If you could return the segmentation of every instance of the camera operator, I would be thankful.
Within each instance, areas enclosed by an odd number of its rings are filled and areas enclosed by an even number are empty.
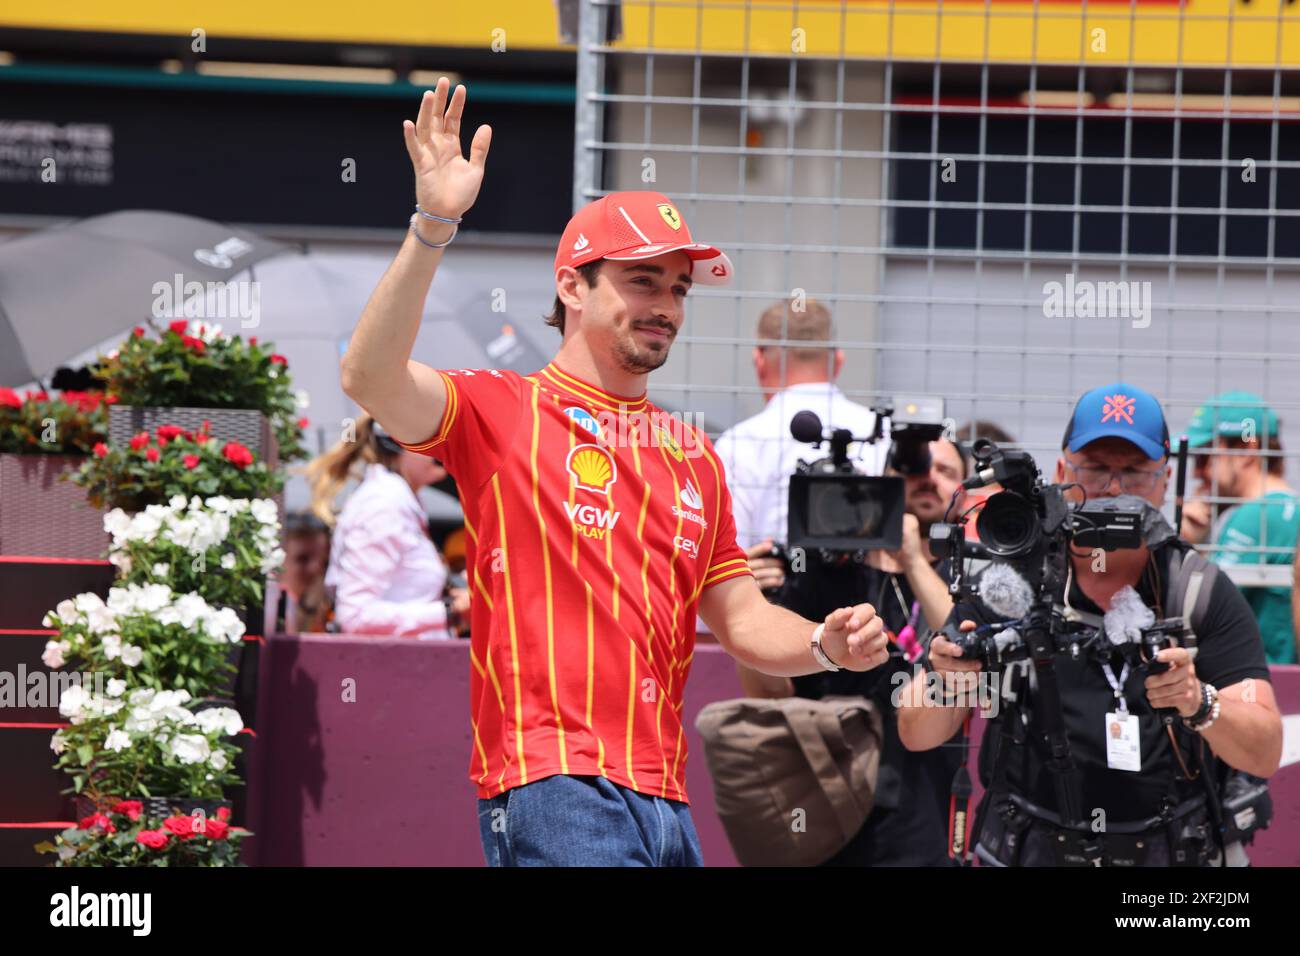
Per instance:
[[[868,674],[829,673],[793,678],[772,678],[742,666],[738,668],[746,696],[775,698],[796,696],[817,700],[832,696],[859,696],[875,701],[882,714],[883,744],[874,807],[858,834],[824,866],[949,866],[946,839],[950,789],[962,758],[956,744],[921,753],[909,753],[899,738],[892,693],[914,668],[896,638],[910,630],[920,641],[931,627],[942,626],[953,604],[947,588],[945,560],[929,553],[928,526],[941,518],[955,491],[960,508],[963,465],[956,445],[942,438],[929,444],[932,463],[929,473],[905,477],[907,512],[904,516],[902,546],[896,551],[871,552],[866,564],[849,560],[817,565],[814,572],[794,573],[775,600],[795,612],[833,604],[835,595],[852,594],[872,604],[892,638],[888,662]],[[763,558],[753,558],[750,567],[759,566]]]
[[[1279,767],[1283,734],[1259,633],[1249,606],[1231,581],[1170,534],[1154,547],[1087,551],[1070,542],[1060,595],[1053,595],[1052,638],[1059,620],[1111,624],[1104,613],[1127,611],[1131,598],[1162,618],[1180,615],[1191,604],[1196,655],[1186,646],[1166,646],[1155,652],[1155,664],[1134,661],[1108,626],[1095,631],[1094,652],[1077,654],[1078,644],[1003,673],[1002,705],[985,732],[979,771],[986,790],[975,829],[978,858],[990,865],[1203,865],[1222,861],[1223,844],[1238,848],[1220,835],[1233,819],[1219,803],[1228,774],[1215,760],[1261,778]],[[1157,508],[1163,503],[1170,471],[1168,429],[1158,400],[1139,388],[1120,382],[1087,392],[1077,403],[1066,429],[1055,476],[1069,502],[1135,496]],[[921,682],[913,681],[900,709],[899,732],[908,749],[923,751],[945,742],[972,712],[960,686],[983,667],[944,635],[932,640],[927,663],[942,678],[943,696],[926,696]],[[951,619],[965,636],[999,618],[982,602],[960,602]],[[1187,567],[1200,568],[1197,588],[1185,591],[1181,603],[1172,591]]]
[[[800,459],[808,456],[809,446],[794,439],[789,426],[796,413],[807,410],[816,413],[827,427],[845,428],[860,436],[870,435],[876,428],[876,414],[869,408],[849,400],[835,382],[844,364],[844,351],[825,345],[834,337],[831,312],[820,302],[808,298],[798,310],[789,303],[775,303],[761,314],[757,328],[758,345],[751,352],[754,371],[767,403],[761,412],[734,425],[716,440],[714,448],[725,467],[740,546],[753,554],[768,553],[773,542],[783,540],[786,535],[789,479]],[[889,445],[857,443],[850,447],[859,471],[867,475],[881,475]],[[760,587],[779,586],[781,577],[768,574],[758,581]],[[782,340],[800,344],[779,345]]]

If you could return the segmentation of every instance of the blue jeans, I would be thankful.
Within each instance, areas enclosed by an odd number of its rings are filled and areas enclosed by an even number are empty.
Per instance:
[[[478,802],[478,820],[485,856],[488,866],[703,866],[698,837],[686,804],[639,793],[601,777],[553,775]]]

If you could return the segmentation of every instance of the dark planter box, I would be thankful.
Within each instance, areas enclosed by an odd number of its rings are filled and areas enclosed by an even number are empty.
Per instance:
[[[83,456],[24,454],[0,454],[0,554],[73,559],[103,559],[111,539],[103,528],[103,511],[90,506],[84,489],[61,476],[75,472],[84,460]]]
[[[145,407],[114,405],[109,408],[109,442],[116,445],[127,445],[132,437],[142,431],[154,432],[159,425],[174,425],[190,430],[198,430],[205,419],[210,422],[212,436],[221,442],[234,441],[247,447],[273,471],[279,466],[278,448],[268,419],[260,411],[247,409],[218,409],[175,407]]]

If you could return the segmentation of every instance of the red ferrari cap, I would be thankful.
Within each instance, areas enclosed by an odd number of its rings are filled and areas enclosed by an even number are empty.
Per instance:
[[[562,236],[555,259],[556,273],[563,266],[577,267],[600,259],[631,260],[650,258],[674,251],[685,251],[693,261],[691,278],[694,283],[713,285],[729,284],[734,269],[728,257],[713,245],[693,241],[689,229],[674,203],[661,193],[650,191],[625,191],[612,193],[588,204],[573,215]]]

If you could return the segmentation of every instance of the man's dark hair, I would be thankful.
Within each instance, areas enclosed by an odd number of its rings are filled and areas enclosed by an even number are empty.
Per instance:
[[[558,329],[563,336],[565,328],[566,310],[564,305],[557,294],[551,313],[544,317],[545,324]],[[595,285],[600,268],[605,260],[596,260],[575,268],[582,277],[589,287]]]
[[[1014,445],[1016,441],[1011,434],[996,424],[985,420],[975,419],[960,426],[954,431],[955,444],[963,463],[963,472],[969,476],[971,447],[975,440],[982,438],[991,440],[1003,448]]]
[[[1278,436],[1266,436],[1248,442],[1236,437],[1225,437],[1218,439],[1224,447],[1234,450],[1248,450],[1260,453],[1261,463],[1261,470],[1264,474],[1282,476],[1285,472],[1285,459],[1280,454],[1283,450]]]

